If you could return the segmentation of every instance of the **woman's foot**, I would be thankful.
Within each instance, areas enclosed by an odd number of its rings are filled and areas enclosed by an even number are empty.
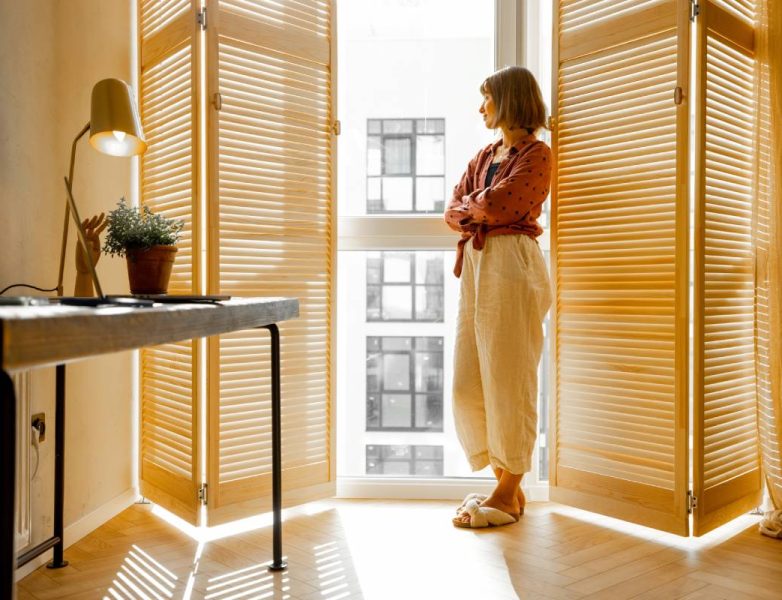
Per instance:
[[[508,503],[498,496],[492,494],[480,503],[481,506],[497,509],[510,515],[517,519],[522,512],[524,496],[520,489],[518,493],[514,498],[512,502]],[[470,516],[467,512],[463,512],[451,521],[456,525],[463,526],[470,523]]]

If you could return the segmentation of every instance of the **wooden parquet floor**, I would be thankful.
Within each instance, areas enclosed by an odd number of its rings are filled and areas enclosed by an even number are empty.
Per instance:
[[[586,514],[552,503],[531,503],[519,524],[488,530],[455,529],[450,522],[456,503],[441,501],[330,500],[286,511],[282,544],[289,566],[286,572],[271,574],[265,569],[271,559],[271,526],[264,526],[205,543],[196,541],[150,511],[149,505],[134,505],[65,551],[69,566],[60,570],[37,569],[19,583],[19,600],[148,599],[195,599],[226,600],[280,598],[292,600],[384,599],[423,600],[458,599],[473,600],[598,598],[603,599],[782,599],[782,542],[759,535],[755,518],[745,518],[743,528],[704,544],[660,534],[645,528],[584,520]]]

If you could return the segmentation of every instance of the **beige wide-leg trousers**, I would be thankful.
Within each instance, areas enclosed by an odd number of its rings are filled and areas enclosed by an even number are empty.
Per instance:
[[[453,390],[453,409],[457,434],[472,469],[477,472],[488,465],[516,474],[523,474],[531,470],[531,460],[537,434],[537,402],[538,380],[537,371],[543,344],[543,320],[552,300],[551,286],[543,255],[536,241],[524,234],[488,236],[482,251],[474,250],[471,241],[465,244],[455,347]]]

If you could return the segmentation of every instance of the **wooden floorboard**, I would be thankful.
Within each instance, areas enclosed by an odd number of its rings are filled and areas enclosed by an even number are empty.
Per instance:
[[[331,500],[287,511],[283,528],[283,547],[289,567],[284,573],[269,573],[266,568],[271,560],[271,526],[262,526],[201,544],[152,512],[150,505],[134,505],[65,551],[69,566],[59,570],[40,568],[19,582],[18,600],[180,600],[215,600],[284,599],[288,600],[393,599],[436,599],[503,600],[508,599],[707,600],[782,599],[782,541],[760,536],[755,523],[725,539],[704,545],[674,543],[645,528],[616,528],[574,516],[555,503],[530,503],[519,524],[488,530],[455,529],[450,522],[456,502],[428,501]]]

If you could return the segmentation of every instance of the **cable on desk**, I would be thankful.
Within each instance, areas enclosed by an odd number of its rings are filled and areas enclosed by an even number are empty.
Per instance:
[[[18,287],[22,287],[31,288],[39,291],[46,292],[53,292],[57,290],[57,288],[46,289],[36,286],[29,284],[21,283],[17,283],[8,286],[4,288],[0,291],[0,295],[3,295],[7,291],[13,288]]]

